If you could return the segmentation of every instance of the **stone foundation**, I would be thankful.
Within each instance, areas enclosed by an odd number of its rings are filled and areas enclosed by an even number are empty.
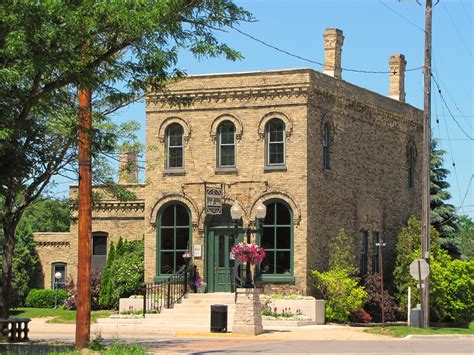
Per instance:
[[[261,311],[261,305],[259,296],[260,292],[258,289],[242,288],[237,288],[236,292],[237,296],[235,308],[234,322],[233,324],[232,333],[250,335],[257,335],[263,333],[263,329]]]

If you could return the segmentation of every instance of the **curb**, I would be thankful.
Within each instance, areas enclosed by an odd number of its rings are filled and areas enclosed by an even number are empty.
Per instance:
[[[406,340],[415,339],[426,339],[439,338],[443,338],[454,339],[452,338],[459,339],[469,339],[474,338],[474,335],[464,334],[441,334],[423,335],[411,334],[401,338]]]

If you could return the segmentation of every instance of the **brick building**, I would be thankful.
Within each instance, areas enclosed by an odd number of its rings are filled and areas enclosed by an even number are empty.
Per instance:
[[[405,62],[403,54],[390,56],[390,87],[389,98],[351,84],[341,79],[341,54],[344,37],[340,30],[329,29],[324,33],[325,55],[324,73],[303,69],[192,76],[170,85],[168,95],[191,102],[182,106],[170,105],[162,93],[151,92],[147,95],[146,118],[146,184],[138,184],[137,173],[124,172],[119,179],[137,194],[136,201],[122,202],[104,199],[93,209],[93,264],[103,266],[108,245],[120,236],[131,239],[145,238],[145,277],[147,282],[165,278],[183,263],[182,253],[188,249],[195,254],[193,262],[208,285],[208,291],[230,291],[230,246],[236,241],[227,228],[232,225],[229,209],[236,201],[244,211],[242,223],[245,227],[255,225],[255,207],[260,201],[268,207],[265,220],[259,223],[264,229],[264,234],[251,236],[265,247],[267,255],[257,276],[266,289],[303,293],[310,293],[309,270],[327,267],[327,245],[343,227],[353,239],[352,248],[359,257],[359,266],[362,273],[378,270],[376,242],[381,237],[386,243],[387,276],[391,271],[396,236],[410,215],[420,213],[421,183],[421,159],[417,159],[422,132],[422,112],[405,103],[404,80]],[[51,275],[58,269],[72,278],[76,278],[77,248],[77,225],[72,223],[70,234],[36,233],[37,248],[43,268],[44,287],[51,287]],[[223,208],[221,215],[205,215],[205,194],[206,188],[220,188],[223,194]],[[121,156],[121,165],[136,166],[136,154]],[[76,187],[71,187],[71,196],[75,197]]]

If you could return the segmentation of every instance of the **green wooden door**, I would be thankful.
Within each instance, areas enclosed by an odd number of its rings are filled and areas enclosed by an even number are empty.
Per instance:
[[[232,275],[234,264],[234,260],[231,260],[231,249],[235,242],[235,238],[227,231],[220,231],[218,228],[210,230],[208,234],[207,263],[208,292],[231,292]]]

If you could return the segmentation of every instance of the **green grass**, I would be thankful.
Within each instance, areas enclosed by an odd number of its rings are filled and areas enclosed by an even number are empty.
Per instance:
[[[76,319],[76,311],[74,310],[55,309],[39,308],[18,308],[11,311],[11,317],[24,318],[32,318],[51,317],[55,318],[48,320],[48,323],[75,323]],[[96,323],[97,318],[101,318],[108,317],[115,312],[102,309],[101,311],[95,311],[91,312],[91,322]]]
[[[474,335],[474,322],[471,322],[468,328],[437,328],[433,327],[429,328],[418,328],[403,326],[389,326],[384,328],[380,327],[369,328],[365,330],[367,332],[377,334],[387,335],[395,337],[404,337],[408,335],[434,335],[451,334],[470,335]]]

